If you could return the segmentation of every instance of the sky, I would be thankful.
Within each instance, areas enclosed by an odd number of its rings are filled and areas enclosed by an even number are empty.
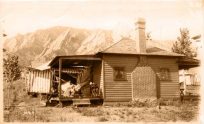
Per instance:
[[[188,28],[191,35],[203,34],[204,20],[204,14],[203,10],[204,6],[204,2],[200,0],[167,0],[162,2],[161,0],[133,0],[135,1],[127,0],[96,0],[89,1],[91,0],[63,0],[59,1],[55,0],[50,1],[46,0],[34,0],[36,1],[28,0],[1,0],[0,5],[0,18],[1,32],[6,33],[10,37],[14,36],[18,34],[23,34],[35,31],[39,29],[43,29],[55,26],[67,26],[71,27],[93,29],[97,28],[108,29],[116,31],[120,31],[124,36],[128,35],[131,31],[135,30],[135,23],[139,17],[146,19],[146,32],[151,32],[152,39],[165,40],[172,40],[176,39],[179,34],[179,28]]]

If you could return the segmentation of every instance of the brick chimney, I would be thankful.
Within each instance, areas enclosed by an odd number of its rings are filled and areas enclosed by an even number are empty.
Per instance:
[[[136,27],[136,49],[138,53],[146,53],[146,42],[145,27],[145,20],[143,18],[139,18],[137,22],[135,23]]]

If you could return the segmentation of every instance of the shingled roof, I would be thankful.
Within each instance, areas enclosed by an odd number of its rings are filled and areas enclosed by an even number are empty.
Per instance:
[[[124,38],[122,39],[111,46],[110,46],[104,50],[100,52],[107,53],[123,53],[132,54],[137,53],[136,47],[133,46],[137,45],[134,43],[137,43],[133,40],[126,38]]]
[[[157,47],[153,46],[152,46],[147,43],[146,53],[141,53],[137,52],[136,47],[136,41],[129,38],[124,38],[122,39],[111,46],[102,51],[99,52],[102,53],[110,53],[115,54],[113,53],[118,54],[132,54],[149,55],[153,55],[170,56],[183,56],[183,55],[167,51]]]

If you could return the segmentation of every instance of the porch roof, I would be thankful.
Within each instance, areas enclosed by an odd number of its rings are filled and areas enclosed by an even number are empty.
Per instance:
[[[84,66],[88,65],[94,61],[101,61],[101,58],[100,58],[95,55],[71,55],[69,56],[56,56],[49,64],[49,66],[54,67],[58,67],[59,65],[59,61],[61,58],[62,62],[62,65],[65,66]]]
[[[200,60],[192,58],[182,57],[184,58],[179,59],[178,64],[179,64],[179,68],[182,69],[186,69],[200,66]]]
[[[50,69],[49,63],[52,61],[49,61],[37,67],[35,67],[35,69],[39,70],[43,71],[41,70],[46,70]]]
[[[28,68],[30,70],[36,70],[40,71],[49,70],[50,68],[49,63],[52,61],[47,61],[49,62],[43,63],[43,64],[39,66],[29,67],[29,66],[25,68]]]

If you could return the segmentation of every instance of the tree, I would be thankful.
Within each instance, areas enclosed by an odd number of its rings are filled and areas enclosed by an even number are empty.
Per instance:
[[[3,59],[3,75],[5,79],[6,82],[11,83],[16,80],[20,78],[21,72],[20,67],[18,63],[18,56],[8,53],[7,54],[5,49],[2,51],[5,52],[5,55]]]
[[[182,28],[184,29],[180,29],[180,37],[177,37],[177,41],[173,44],[172,50],[173,52],[185,55],[185,56],[190,58],[195,57],[196,57],[197,54],[196,53],[192,48],[191,45],[192,44],[189,34],[189,30],[186,28]]]
[[[6,98],[8,102],[8,107],[10,107],[11,103],[15,98],[16,93],[12,91],[13,87],[12,88],[13,81],[14,81],[19,79],[21,74],[20,65],[19,67],[18,60],[18,56],[12,54],[7,52],[6,49],[3,49],[3,71],[4,81],[6,81],[7,89],[6,87],[7,91],[6,93],[5,91],[5,93],[7,97]],[[5,87],[5,84],[4,85]]]

